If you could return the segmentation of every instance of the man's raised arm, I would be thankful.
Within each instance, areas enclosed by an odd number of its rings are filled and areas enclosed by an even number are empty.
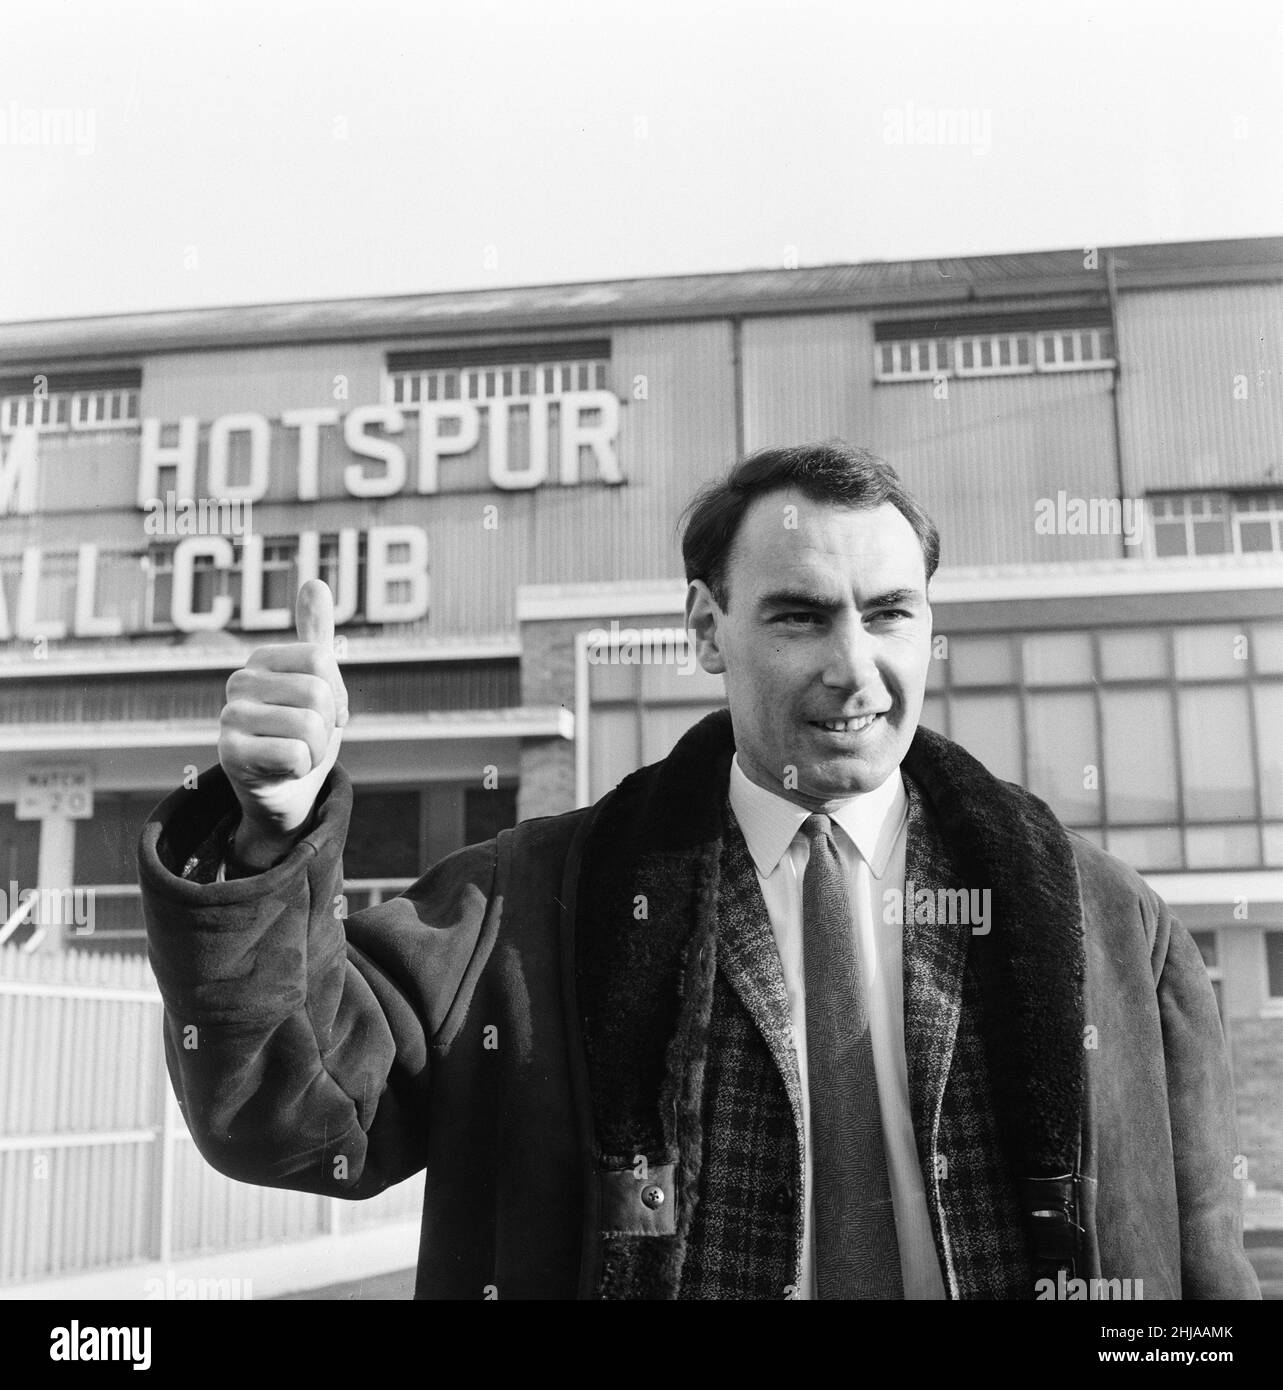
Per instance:
[[[495,868],[495,842],[468,847],[440,862],[405,895],[344,921],[342,852],[352,800],[351,785],[336,759],[348,711],[346,691],[333,652],[333,602],[325,584],[310,580],[300,591],[297,613],[299,643],[260,647],[228,682],[219,741],[220,766],[204,773],[195,788],[176,791],[155,810],[143,832],[138,859],[150,955],[165,1004],[165,1053],[181,1108],[202,1153],[217,1169],[242,1180],[346,1196],[371,1195],[423,1166],[430,1043],[453,1002],[489,908]]]

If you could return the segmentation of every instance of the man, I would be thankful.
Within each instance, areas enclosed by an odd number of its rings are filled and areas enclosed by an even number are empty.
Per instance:
[[[931,652],[929,582],[938,561],[937,531],[889,468],[863,451],[836,444],[758,453],[694,501],[684,535],[688,620],[704,670],[724,674],[729,708],[701,720],[662,762],[634,773],[595,806],[525,823],[443,859],[400,898],[340,921],[341,857],[352,790],[336,760],[348,704],[333,652],[329,591],[313,582],[299,596],[299,644],[261,648],[228,683],[219,768],[160,806],[143,835],[140,864],[153,963],[165,1000],[168,1065],[189,1127],[212,1165],[242,1180],[360,1198],[427,1170],[417,1297],[1031,1298],[1099,1278],[1147,1299],[1258,1297],[1241,1242],[1232,1095],[1213,995],[1194,942],[1137,874],[1062,827],[1045,805],[918,724]],[[920,912],[919,902],[982,904],[979,913]]]

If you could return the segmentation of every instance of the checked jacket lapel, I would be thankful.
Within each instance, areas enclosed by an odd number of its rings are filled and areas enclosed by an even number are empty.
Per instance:
[[[983,1018],[986,1008],[981,989],[981,952],[993,941],[988,921],[975,936],[972,922],[940,913],[940,890],[968,891],[920,786],[906,772],[904,780],[909,799],[903,939],[905,1045],[912,1120],[935,1245],[949,1299],[1006,1299],[1028,1297],[1032,1284],[1025,1230],[1000,1133]]]
[[[669,1168],[674,1195],[663,1224],[639,1218],[604,1229],[585,1281],[604,1297],[744,1296],[779,1297],[798,1257],[802,1098],[782,968],[755,869],[725,796],[734,741],[727,710],[718,710],[692,727],[665,761],[631,774],[601,804],[584,843],[572,929],[566,942],[583,1034],[595,1162],[602,1190],[636,1201],[635,1155]],[[996,780],[961,748],[920,727],[902,767],[910,802],[905,876],[918,888],[970,886],[992,889],[993,930],[973,939],[969,925],[934,926],[905,913],[903,983],[910,1107],[936,1244],[951,1298],[1030,1298],[1029,1255],[1015,1180],[1063,1175],[1076,1161],[1083,1091],[1081,906],[1069,840],[1048,809],[1029,793]],[[682,1270],[693,1241],[700,1273],[687,1280]],[[634,912],[640,898],[650,909],[643,931]]]
[[[941,1110],[955,1045],[962,1002],[962,983],[970,935],[969,927],[914,922],[911,901],[906,901],[903,946],[905,1045],[913,1124],[929,1200],[935,1183]],[[801,1083],[792,1042],[787,988],[766,906],[742,832],[728,804],[719,889],[717,964],[755,1024],[785,1085],[799,1137],[803,1132]],[[909,811],[906,850],[906,881],[930,892],[934,904],[937,890],[962,887],[931,825],[921,793],[906,776]]]
[[[786,983],[766,905],[743,833],[728,802],[725,807],[726,823],[718,901],[718,965],[758,1029],[784,1082],[798,1136],[803,1133],[801,1084],[796,1055],[792,1042],[790,1014]]]
[[[923,921],[916,920],[914,897],[926,889],[934,909],[938,890],[962,887],[931,823],[920,789],[905,775],[909,806],[906,846],[902,944],[904,1035],[911,1114],[922,1174],[938,1250],[942,1247],[940,1228],[940,1126],[945,1090],[953,1061],[963,997],[963,979],[970,937],[969,925],[934,923],[935,912],[922,912]]]
[[[949,1276],[944,1235],[948,1195],[943,1189],[951,1155],[942,1149],[942,1114],[958,1038],[965,970],[971,934],[968,924],[950,925],[915,919],[913,899],[906,898],[903,931],[903,975],[905,1043],[911,1115],[937,1250],[954,1297],[960,1292]],[[787,988],[766,906],[743,834],[727,802],[718,894],[717,965],[750,1017],[784,1085],[791,1110],[800,1163],[803,1133],[802,1090],[792,1038]],[[905,891],[927,891],[934,906],[938,890],[964,887],[936,831],[920,789],[906,775],[905,782],[909,803],[905,861]]]

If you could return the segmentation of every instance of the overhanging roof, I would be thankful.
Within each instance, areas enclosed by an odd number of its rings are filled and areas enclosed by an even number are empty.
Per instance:
[[[1084,269],[1084,248],[939,259],[845,264],[333,300],[0,323],[0,364],[27,365],[70,358],[95,359],[205,349],[377,339],[423,339],[438,335],[532,332],[597,325],[788,312],[979,302],[1022,296],[1104,294],[1104,255],[1113,255],[1120,290],[1208,283],[1283,281],[1283,236],[1100,248],[1098,269]]]

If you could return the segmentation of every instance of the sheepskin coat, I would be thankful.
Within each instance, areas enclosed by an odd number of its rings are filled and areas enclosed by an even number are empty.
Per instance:
[[[727,712],[701,719],[663,761],[635,772],[593,807],[528,822],[442,859],[402,896],[343,919],[341,859],[352,789],[340,767],[329,777],[311,832],[272,870],[246,879],[210,881],[236,809],[231,787],[217,767],[158,806],[141,837],[140,870],[151,957],[164,999],[166,1058],[183,1113],[203,1156],[220,1171],[244,1181],[359,1199],[425,1172],[418,1298],[787,1298],[797,1294],[803,1208],[800,1091],[787,1039],[787,1002],[764,903],[726,795],[734,738]],[[959,746],[920,728],[902,767],[911,801],[906,876],[918,886],[990,889],[990,930],[905,919],[905,1038],[912,1116],[937,1249],[949,1298],[1034,1298],[1038,1279],[1062,1269],[1077,1277],[1141,1280],[1144,1299],[1259,1297],[1242,1249],[1232,1092],[1214,997],[1194,941],[1137,874],[1063,827],[1037,797],[993,777]]]

